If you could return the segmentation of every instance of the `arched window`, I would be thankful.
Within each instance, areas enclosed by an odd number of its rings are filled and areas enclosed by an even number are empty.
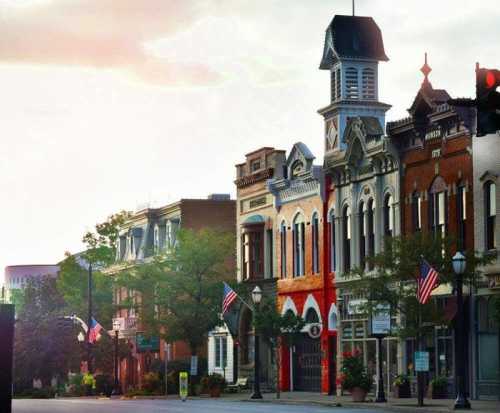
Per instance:
[[[343,211],[343,216],[342,214],[343,222],[343,226],[342,230],[343,236],[343,268],[344,272],[350,271],[351,267],[351,261],[350,257],[351,253],[351,214],[350,209],[347,205]]]
[[[359,93],[358,74],[358,70],[353,67],[348,67],[345,72],[346,78],[345,82],[346,92],[346,99],[351,100],[355,100],[359,99]]]
[[[484,184],[485,211],[485,222],[486,226],[485,231],[486,235],[485,244],[486,250],[492,250],[497,248],[497,242],[495,233],[496,219],[496,187],[494,182],[489,181]]]
[[[305,261],[305,225],[303,217],[299,213],[294,220],[293,225],[293,247],[294,255],[293,259],[294,265],[294,275],[295,277],[304,275]]]
[[[462,182],[457,185],[456,203],[457,217],[457,226],[458,250],[465,250],[466,246],[466,191],[465,184]]]
[[[375,252],[375,237],[374,214],[374,203],[373,199],[370,199],[367,204],[367,227],[368,247],[367,256],[374,256]],[[369,270],[373,269],[373,264],[369,262]]]
[[[159,252],[160,246],[159,230],[158,225],[155,225],[154,230],[154,239],[153,244],[154,242],[154,252],[155,254]]]
[[[371,68],[365,68],[362,72],[362,95],[363,99],[373,100],[376,98],[375,83],[375,71]]]
[[[280,243],[281,255],[280,253],[281,261],[281,278],[286,278],[287,274],[287,240],[286,242],[287,232],[286,224],[284,221],[281,223],[280,232]]]
[[[313,308],[309,308],[306,313],[305,319],[305,323],[309,324],[312,323],[319,323],[319,318],[317,313],[315,309]]]
[[[364,207],[364,203],[361,202],[358,209],[359,229],[359,263],[361,267],[364,267],[365,262],[366,250],[366,238],[367,232]]]
[[[329,216],[329,233],[330,255],[330,272],[334,272],[336,269],[336,255],[335,246],[336,248],[335,241],[335,215],[333,210],[331,210]]]
[[[393,237],[394,224],[393,201],[392,195],[388,194],[384,200],[384,207],[383,211],[384,219],[384,235],[387,237]]]
[[[421,205],[421,197],[419,193],[418,192],[414,192],[412,196],[412,224],[414,232],[422,231],[421,230],[422,226]]]
[[[445,181],[439,175],[434,181],[429,192],[429,222],[431,230],[435,235],[445,236],[446,232],[447,190]]]
[[[314,212],[312,219],[312,273],[314,274],[319,273],[319,221],[318,214]]]

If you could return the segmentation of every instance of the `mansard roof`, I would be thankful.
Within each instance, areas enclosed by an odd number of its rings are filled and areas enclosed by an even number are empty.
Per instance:
[[[357,16],[335,15],[326,31],[323,55],[319,68],[323,70],[329,70],[335,61],[335,60],[344,58],[361,59],[367,59],[381,61],[387,61],[389,60],[385,53],[381,31],[375,21],[370,17]]]

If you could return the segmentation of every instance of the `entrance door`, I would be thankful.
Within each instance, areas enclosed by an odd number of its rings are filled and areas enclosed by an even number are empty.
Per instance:
[[[304,391],[321,392],[321,353],[320,340],[310,338],[307,334],[302,334],[295,344],[295,350],[293,360],[293,366],[294,390]]]

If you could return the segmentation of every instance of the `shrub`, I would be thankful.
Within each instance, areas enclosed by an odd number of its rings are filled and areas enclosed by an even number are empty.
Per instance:
[[[393,383],[396,386],[406,386],[410,384],[409,379],[407,375],[402,374],[396,376]]]
[[[48,387],[43,387],[45,388],[37,389],[35,388],[31,389],[27,389],[17,394],[16,393],[16,398],[37,399],[50,399],[55,397],[55,389]]]
[[[222,375],[215,373],[213,373],[213,374],[205,376],[201,379],[201,384],[205,390],[206,389],[211,390],[215,388],[219,388],[222,390],[224,389],[226,385],[226,381]]]
[[[430,381],[430,385],[431,383],[433,389],[440,390],[445,390],[447,389],[448,381],[446,377],[442,376],[436,376]]]
[[[350,391],[356,387],[358,387],[368,392],[371,388],[373,384],[373,378],[369,375],[365,369],[361,352],[355,350],[352,352],[347,352],[343,353],[343,358],[342,363],[341,374],[338,380],[344,390]]]
[[[95,392],[99,395],[103,395],[110,396],[112,392],[114,384],[114,380],[112,376],[104,374],[100,374],[95,376],[96,384]]]
[[[159,373],[151,372],[144,374],[142,387],[143,389],[152,393],[162,393],[162,384],[163,382],[160,377]]]

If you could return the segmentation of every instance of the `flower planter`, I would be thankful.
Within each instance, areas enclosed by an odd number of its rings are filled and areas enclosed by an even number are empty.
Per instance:
[[[351,392],[352,400],[355,402],[364,402],[366,398],[367,393],[365,390],[358,387],[356,387],[351,390]]]

